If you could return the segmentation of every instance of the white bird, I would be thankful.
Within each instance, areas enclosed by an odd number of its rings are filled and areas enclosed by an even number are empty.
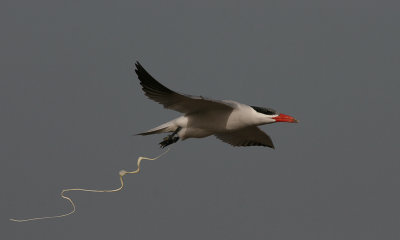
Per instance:
[[[273,142],[269,136],[256,126],[277,122],[282,122],[297,123],[298,121],[289,115],[281,114],[270,108],[251,106],[230,100],[216,100],[205,98],[201,96],[193,96],[175,92],[164,86],[152,77],[142,66],[139,62],[135,62],[136,69],[135,70],[145,95],[151,99],[161,104],[166,108],[183,113],[184,115],[137,135],[145,135],[172,132],[159,143],[162,148],[178,141],[179,139],[184,140],[188,138],[203,138],[211,135],[215,135],[219,139],[234,146],[264,146],[274,148]]]

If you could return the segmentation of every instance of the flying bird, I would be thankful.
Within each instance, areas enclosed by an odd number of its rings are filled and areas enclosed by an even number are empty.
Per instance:
[[[164,133],[172,133],[166,137],[159,144],[163,148],[180,140],[184,140],[188,138],[203,138],[211,135],[215,135],[219,139],[234,146],[262,146],[269,147],[274,149],[274,145],[270,137],[257,126],[277,122],[282,122],[297,123],[298,121],[292,117],[278,112],[270,108],[251,106],[230,100],[215,100],[198,96],[193,96],[176,92],[166,87],[153,78],[143,67],[139,62],[135,63],[136,68],[135,70],[145,95],[152,100],[162,104],[165,108],[177,111],[184,115],[137,135],[146,135]]]

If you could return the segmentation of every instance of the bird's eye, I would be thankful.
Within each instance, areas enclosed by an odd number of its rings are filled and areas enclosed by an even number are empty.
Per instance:
[[[268,115],[276,115],[278,114],[277,111],[273,110],[275,109],[261,107],[251,106],[254,110],[260,113],[262,113]]]

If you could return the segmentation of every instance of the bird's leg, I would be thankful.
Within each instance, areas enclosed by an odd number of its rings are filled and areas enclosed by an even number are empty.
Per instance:
[[[179,127],[173,132],[173,133],[164,138],[162,142],[159,143],[161,148],[163,148],[178,141],[179,139],[179,137],[175,137],[175,135],[183,128]]]

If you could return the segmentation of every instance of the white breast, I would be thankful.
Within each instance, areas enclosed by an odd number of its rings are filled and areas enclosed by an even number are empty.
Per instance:
[[[233,110],[213,110],[202,112],[188,114],[174,120],[174,124],[182,128],[179,132],[179,136],[181,139],[192,138],[202,138],[216,133],[220,133],[237,130],[251,126],[255,126],[272,122],[274,122],[274,120],[267,117],[263,114],[258,113],[254,109],[247,105],[232,101],[226,101],[235,106]]]

